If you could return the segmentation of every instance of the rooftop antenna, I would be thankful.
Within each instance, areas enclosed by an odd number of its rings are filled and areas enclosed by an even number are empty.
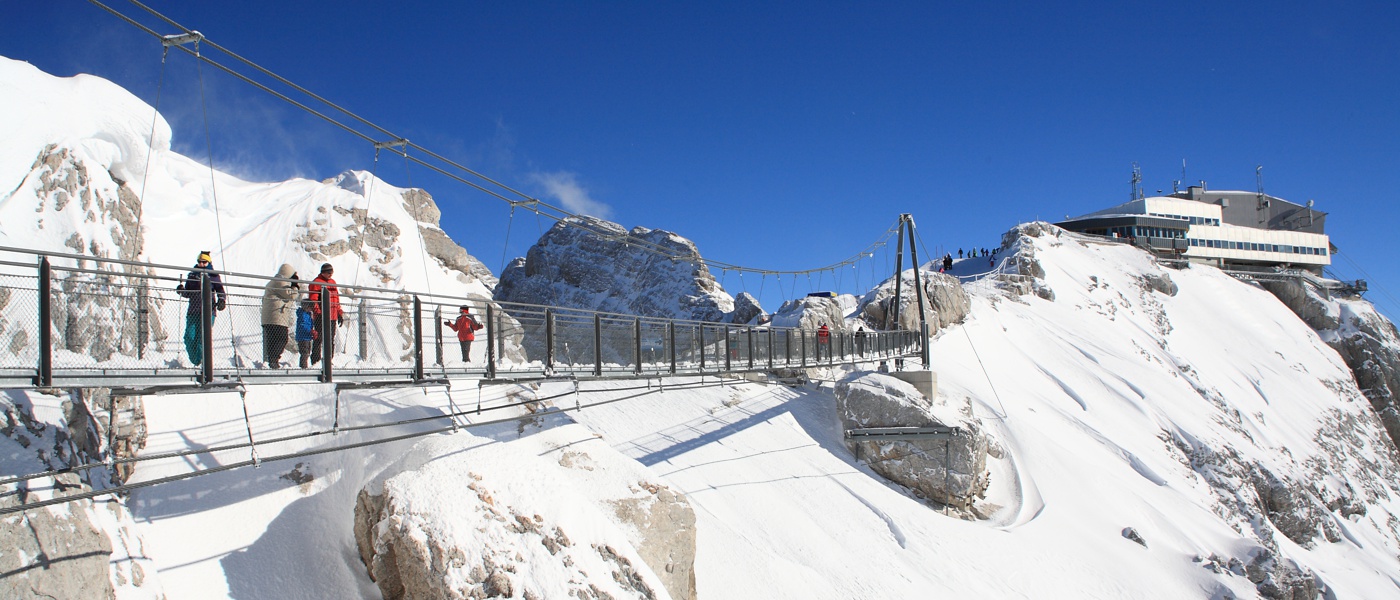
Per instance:
[[[1185,158],[1182,159],[1181,178],[1178,180],[1173,182],[1173,192],[1176,193],[1179,191],[1179,186],[1186,181],[1186,160]]]
[[[1131,177],[1132,188],[1130,200],[1137,200],[1143,198],[1143,193],[1140,186],[1141,180],[1140,166],[1135,161],[1132,166],[1132,179]]]
[[[1270,204],[1265,195],[1262,174],[1262,165],[1256,166],[1257,202],[1256,208],[1258,212],[1259,223],[1262,225],[1267,222],[1267,214],[1265,211],[1269,208]]]

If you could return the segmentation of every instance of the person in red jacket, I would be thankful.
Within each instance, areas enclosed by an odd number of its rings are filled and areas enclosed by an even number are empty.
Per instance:
[[[827,324],[823,322],[818,329],[817,334],[817,360],[821,360],[824,353],[829,361],[832,357],[829,346],[830,340],[830,331]]]
[[[470,362],[470,349],[471,343],[474,339],[474,332],[484,327],[470,314],[468,306],[464,305],[460,307],[460,313],[456,321],[444,321],[444,324],[456,332],[460,345],[463,362]]]
[[[313,322],[316,333],[317,342],[313,344],[310,361],[314,365],[321,360],[322,349],[321,336],[328,336],[333,349],[334,339],[334,328],[327,326],[332,323],[336,326],[343,326],[343,312],[341,308],[339,291],[333,276],[333,266],[329,263],[324,263],[321,267],[319,274],[308,287],[308,299],[312,304]],[[322,316],[322,302],[321,295],[323,291],[328,295],[329,305],[329,311],[327,315]]]

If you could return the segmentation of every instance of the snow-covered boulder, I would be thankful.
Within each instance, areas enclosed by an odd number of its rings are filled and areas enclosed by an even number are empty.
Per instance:
[[[464,433],[424,440],[387,472],[385,480],[368,484],[360,494],[355,513],[355,533],[362,560],[386,598],[522,597],[527,598],[694,598],[695,515],[683,496],[656,482],[646,468],[616,452],[581,426],[565,424],[502,444]]]
[[[848,294],[831,298],[812,296],[801,297],[783,303],[771,318],[771,325],[778,327],[789,327],[815,331],[823,324],[827,325],[832,332],[842,332],[848,329],[844,320],[845,306],[852,299]]]
[[[932,334],[952,324],[960,322],[967,316],[971,307],[968,296],[956,278],[945,274],[923,271],[921,277],[923,284],[924,314]],[[860,314],[864,322],[877,329],[894,328],[887,322],[894,307],[895,281],[891,277],[860,299]],[[900,329],[918,331],[920,327],[920,313],[913,269],[902,272],[899,311]]]
[[[988,486],[987,460],[990,439],[975,418],[944,405],[936,405],[911,385],[891,376],[875,373],[859,373],[838,383],[836,389],[837,406],[843,429],[890,427],[950,427],[958,429],[950,440],[848,441],[848,445],[876,472],[891,480],[914,490],[916,495],[967,510]]]

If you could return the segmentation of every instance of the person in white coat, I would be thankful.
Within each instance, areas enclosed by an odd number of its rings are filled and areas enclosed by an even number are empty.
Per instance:
[[[281,356],[287,345],[289,338],[289,327],[293,325],[300,291],[297,274],[291,264],[283,264],[279,269],[275,278],[266,283],[262,304],[261,317],[263,333],[263,361],[267,368],[280,368]]]

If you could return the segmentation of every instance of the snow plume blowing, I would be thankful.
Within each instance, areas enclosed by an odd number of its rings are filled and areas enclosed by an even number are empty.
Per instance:
[[[119,397],[92,390],[11,391],[0,396],[0,477],[90,463],[111,467],[3,484],[0,507],[118,481],[144,482],[250,459],[246,447],[173,458],[164,453],[257,441],[261,457],[346,447],[138,489],[125,496],[32,510],[0,518],[0,597],[231,598],[1097,598],[1391,598],[1400,592],[1400,458],[1385,426],[1394,420],[1400,336],[1360,299],[1282,302],[1272,293],[1204,266],[1169,271],[1135,248],[1099,242],[1038,223],[1016,227],[1003,243],[1004,271],[960,286],[946,277],[929,283],[940,326],[930,345],[936,389],[853,367],[811,369],[782,379],[667,378],[662,386],[638,381],[457,382],[443,387],[335,389],[328,385],[248,385],[244,393]],[[0,241],[7,245],[184,263],[224,230],[219,267],[270,274],[284,261],[307,273],[330,261],[340,279],[465,295],[513,293],[742,323],[749,317],[689,261],[617,254],[561,227],[496,280],[440,230],[431,197],[351,171],[325,181],[243,182],[173,153],[162,121],[150,148],[151,108],[94,77],[53,78],[17,61],[0,62]],[[876,291],[819,308],[840,332],[882,321],[893,302]],[[847,443],[845,428],[892,425],[957,427],[954,440]],[[590,229],[694,251],[678,234],[590,221]],[[555,177],[558,197],[589,200],[572,176]],[[970,259],[953,267],[959,275],[988,268]],[[133,464],[109,461],[126,455],[157,458]]]
[[[611,218],[612,208],[607,204],[593,199],[585,188],[578,181],[575,172],[556,172],[532,173],[529,177],[532,182],[544,189],[546,195],[557,200],[567,210],[576,214],[593,216],[602,219]]]

